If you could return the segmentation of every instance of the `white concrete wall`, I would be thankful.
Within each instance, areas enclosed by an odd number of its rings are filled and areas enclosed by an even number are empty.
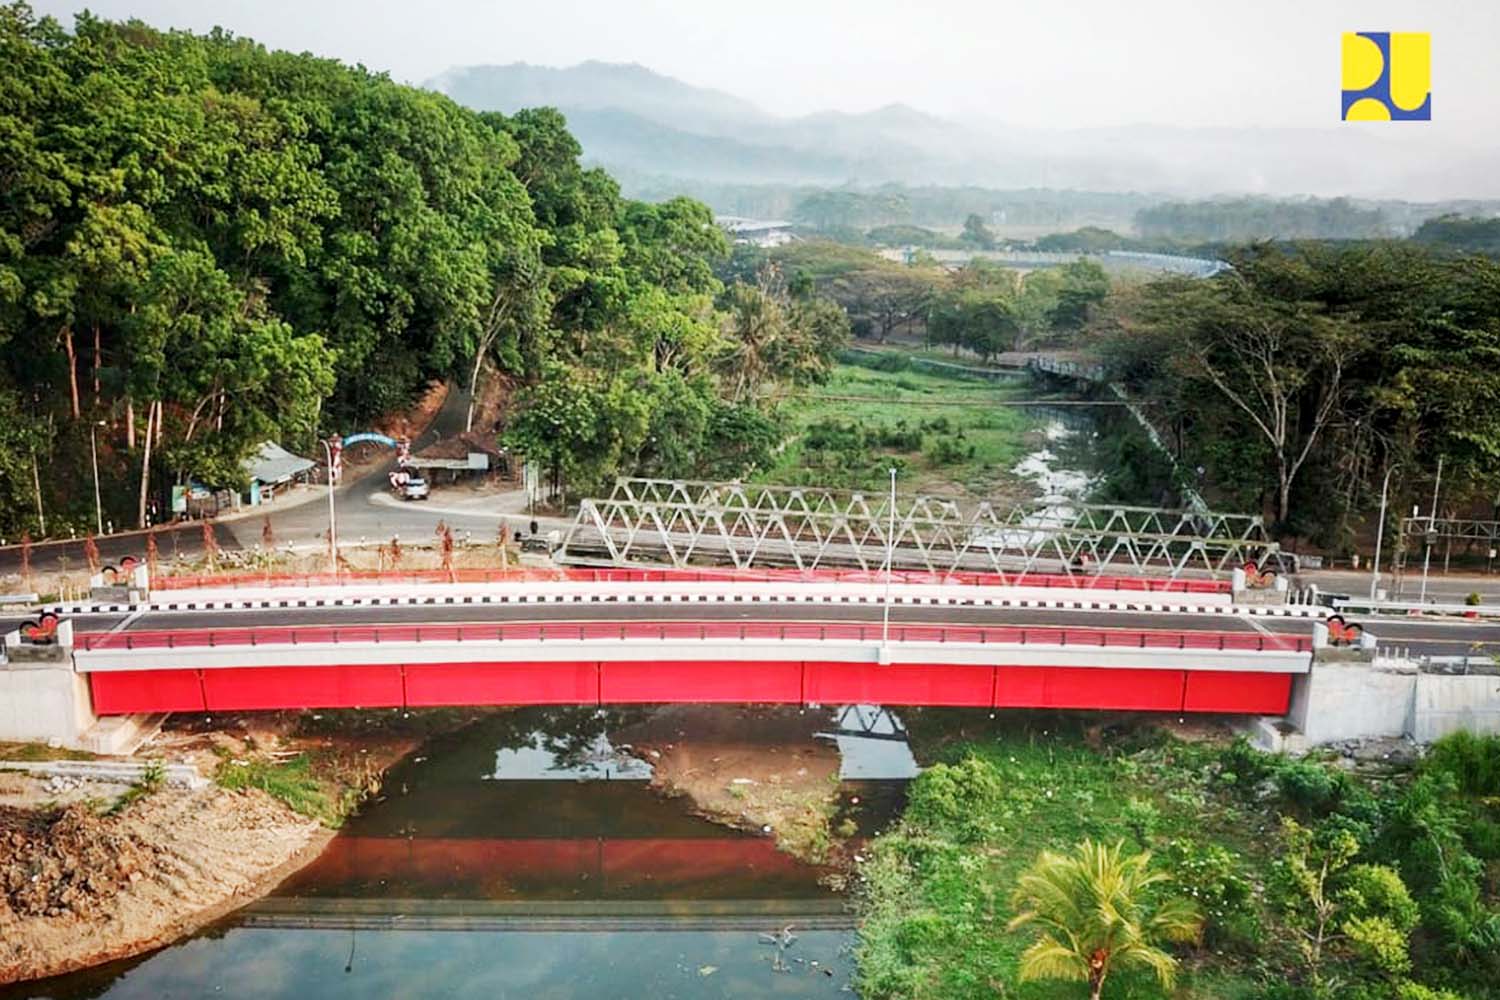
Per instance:
[[[1413,692],[1418,674],[1414,671],[1377,670],[1364,663],[1317,663],[1310,674],[1295,680],[1288,719],[1314,744],[1377,736],[1399,736],[1409,731]]]
[[[43,664],[12,663],[0,666],[0,742],[46,742],[55,738],[69,748],[82,748],[82,735],[95,721],[85,676],[74,672],[71,662]]]
[[[1478,733],[1500,733],[1500,675],[1462,675],[1422,674],[1417,677],[1415,685],[1412,736],[1418,742],[1428,742],[1458,730],[1467,730]]]
[[[1375,666],[1356,663],[1317,663],[1310,674],[1295,679],[1291,707],[1287,718],[1312,745],[1359,738],[1406,735],[1425,744],[1457,730],[1500,734],[1500,676],[1419,673],[1412,667]]]

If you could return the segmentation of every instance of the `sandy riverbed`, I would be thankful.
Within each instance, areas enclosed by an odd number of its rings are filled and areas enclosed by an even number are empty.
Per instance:
[[[836,745],[813,735],[828,724],[825,714],[784,706],[678,705],[662,707],[647,720],[621,732],[616,739],[654,767],[653,786],[666,795],[689,797],[696,812],[719,823],[774,836],[780,848],[806,861],[827,862],[836,847],[836,832],[829,829],[839,789],[840,758]]]

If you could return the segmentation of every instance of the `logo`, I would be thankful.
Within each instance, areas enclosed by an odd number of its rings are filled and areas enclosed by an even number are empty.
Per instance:
[[[1342,35],[1342,82],[1341,119],[1347,121],[1431,121],[1431,67],[1430,34],[1409,32],[1349,32]]]

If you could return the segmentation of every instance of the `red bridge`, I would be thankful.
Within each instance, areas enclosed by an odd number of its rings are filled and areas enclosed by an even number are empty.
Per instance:
[[[106,714],[352,707],[691,702],[859,703],[1017,708],[1062,708],[1284,714],[1288,706],[1293,676],[1309,670],[1312,640],[1288,635],[1198,630],[892,624],[887,635],[878,624],[701,620],[643,621],[604,621],[274,626],[128,631],[79,635],[73,650],[74,668],[87,677],[95,713]]]

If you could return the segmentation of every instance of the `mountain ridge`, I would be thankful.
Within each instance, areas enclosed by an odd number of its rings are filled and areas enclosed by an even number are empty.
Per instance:
[[[475,109],[511,113],[523,107],[551,105],[567,116],[587,158],[608,168],[668,178],[721,183],[883,184],[1152,191],[1171,198],[1237,195],[1442,199],[1500,197],[1500,152],[1442,146],[1432,134],[1405,129],[1321,128],[1151,125],[1068,128],[1015,127],[999,121],[950,119],[898,102],[863,112],[827,110],[800,116],[778,116],[737,95],[684,82],[637,64],[593,60],[564,68],[514,64],[454,67],[426,84]]]

